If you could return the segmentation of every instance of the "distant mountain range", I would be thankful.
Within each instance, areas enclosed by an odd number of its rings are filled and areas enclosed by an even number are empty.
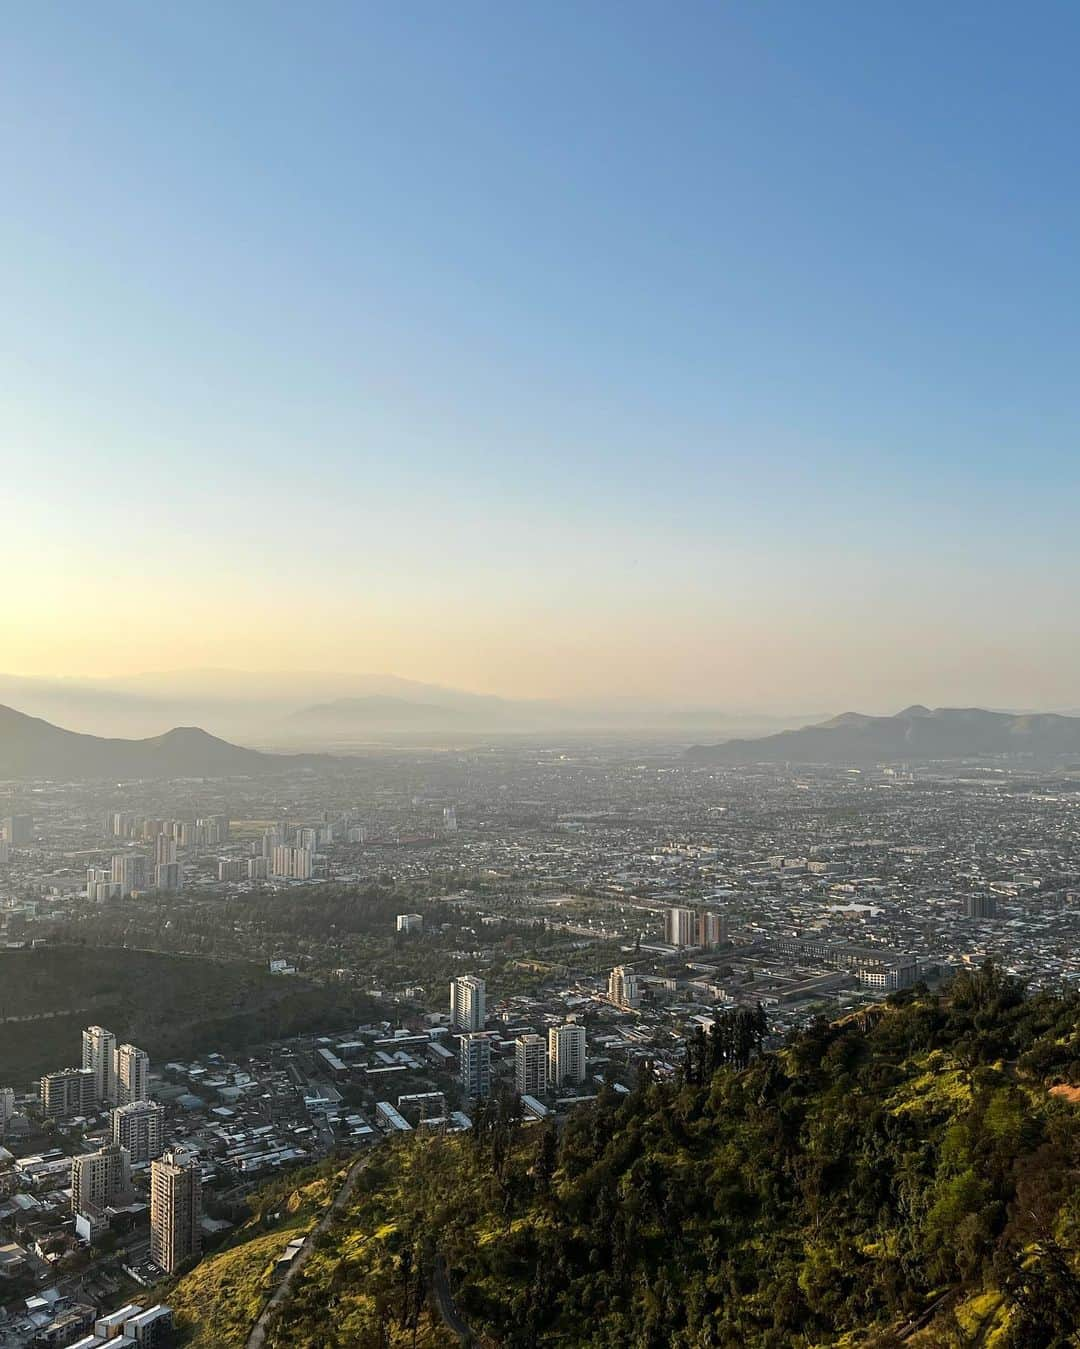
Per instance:
[[[917,704],[893,716],[872,716],[848,712],[824,722],[755,739],[734,739],[714,745],[696,745],[686,752],[689,759],[700,763],[735,764],[795,762],[837,765],[860,765],[888,761],[955,759],[1007,754],[1024,754],[1043,759],[1080,753],[1080,717],[1043,713],[1017,715],[974,708],[927,708]]]
[[[1021,753],[1044,761],[1065,755],[1080,756],[1080,717],[1041,713],[1020,715],[976,709],[930,709],[916,705],[890,717],[846,713],[824,722],[755,739],[734,739],[712,745],[695,745],[686,752],[689,761],[708,764],[811,763],[852,766],[892,761],[963,759]],[[275,754],[241,747],[194,726],[177,727],[161,735],[140,739],[106,738],[68,730],[0,704],[0,780],[39,778],[56,780],[210,777],[264,774],[303,767],[329,767],[335,757],[323,754]],[[431,729],[474,724],[460,710],[384,696],[337,700],[299,710],[292,718],[301,730],[328,736],[373,727]]]
[[[151,737],[164,725],[199,725],[229,739],[265,747],[329,749],[390,733],[560,732],[564,730],[646,729],[718,734],[755,734],[796,725],[798,718],[732,714],[714,706],[695,706],[657,699],[619,696],[545,699],[505,698],[379,674],[185,670],[108,679],[42,678],[0,674],[0,702],[61,725],[79,725],[100,736]]]
[[[177,727],[162,735],[140,740],[105,738],[70,731],[8,707],[0,706],[0,779],[50,779],[54,780],[213,777],[261,774],[326,761],[322,756],[289,756],[268,754],[234,745],[195,727]]]

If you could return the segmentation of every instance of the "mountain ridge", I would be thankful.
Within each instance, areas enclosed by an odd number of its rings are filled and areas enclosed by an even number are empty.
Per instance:
[[[1054,713],[1009,713],[969,707],[928,709],[918,703],[891,716],[876,716],[854,712],[845,712],[825,721],[757,739],[737,738],[711,745],[694,745],[686,752],[689,760],[700,763],[736,764],[799,762],[829,764],[851,764],[1023,754],[1042,759],[1080,752],[1080,718]]]
[[[5,705],[0,705],[0,779],[64,779],[214,777],[280,771],[323,760],[328,756],[270,754],[232,744],[196,726],[177,726],[157,736],[140,739],[95,736],[69,730]]]

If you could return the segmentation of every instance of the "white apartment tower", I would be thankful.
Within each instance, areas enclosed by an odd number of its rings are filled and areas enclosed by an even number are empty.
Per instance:
[[[548,1034],[548,1075],[551,1086],[556,1088],[566,1084],[582,1084],[586,1077],[586,1033],[584,1025],[567,1023],[560,1026],[550,1028]]]
[[[39,1085],[43,1114],[48,1119],[61,1119],[79,1115],[88,1115],[94,1112],[100,1102],[97,1092],[97,1078],[93,1067],[65,1069],[43,1076]]]
[[[119,1105],[148,1100],[149,1095],[149,1057],[146,1052],[130,1044],[122,1044],[116,1052],[116,1100]]]
[[[197,1164],[183,1152],[171,1151],[151,1163],[150,1201],[151,1243],[151,1257],[166,1273],[174,1273],[187,1259],[199,1254],[201,1247],[201,1176]]]
[[[669,945],[681,948],[694,946],[696,938],[696,912],[690,908],[675,906],[667,911],[665,922],[665,939]]]
[[[86,1212],[89,1206],[103,1208],[119,1195],[127,1194],[131,1188],[130,1158],[126,1149],[114,1143],[92,1153],[73,1157],[71,1179],[73,1212]]]
[[[548,1058],[547,1049],[543,1037],[537,1034],[525,1034],[518,1037],[515,1042],[515,1082],[517,1092],[521,1095],[542,1096],[547,1091],[548,1069]]]
[[[727,940],[727,926],[725,918],[721,915],[710,911],[702,911],[698,916],[698,924],[697,945],[707,949],[716,947]]]
[[[459,1047],[460,1080],[465,1095],[472,1100],[487,1098],[490,1094],[491,1086],[491,1042],[484,1033],[468,1033],[459,1037]]]
[[[641,1003],[637,977],[631,969],[621,965],[613,968],[609,975],[608,986],[608,998],[617,1006],[628,1009],[636,1008]]]
[[[304,880],[311,879],[314,869],[312,849],[285,845],[278,845],[272,849],[270,873],[275,877],[283,879]]]
[[[143,1100],[122,1105],[113,1110],[111,1117],[112,1141],[127,1150],[133,1164],[146,1163],[161,1157],[164,1143],[164,1107],[157,1103]]]
[[[94,1070],[97,1101],[105,1100],[111,1103],[116,1102],[116,1081],[115,1074],[116,1038],[112,1032],[95,1025],[85,1029],[82,1034],[82,1068]]]
[[[450,1013],[453,1029],[472,1032],[482,1030],[486,1020],[486,990],[484,980],[475,976],[461,976],[452,980],[450,987]]]

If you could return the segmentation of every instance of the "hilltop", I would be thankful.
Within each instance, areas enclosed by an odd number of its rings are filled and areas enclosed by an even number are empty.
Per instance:
[[[71,731],[5,706],[0,706],[0,779],[152,779],[241,776],[272,772],[327,760],[322,756],[296,756],[274,755],[239,747],[196,727],[176,727],[160,736],[135,740],[100,737]]]
[[[835,1024],[820,1023],[739,1071],[725,1064],[732,1051],[722,1034],[696,1040],[678,1081],[643,1080],[628,1098],[609,1090],[571,1116],[564,1130],[524,1126],[510,1097],[479,1110],[469,1136],[388,1142],[373,1153],[342,1216],[329,1224],[269,1326],[267,1349],[441,1346],[458,1342],[445,1323],[468,1327],[477,1342],[514,1348],[592,1346],[596,1349],[750,1349],[984,1346],[995,1349],[1065,1349],[1080,1321],[1080,1108],[1052,1086],[1080,1079],[1080,996],[1024,998],[1016,983],[990,967],[959,976],[949,996],[893,995],[888,1004]],[[178,1292],[197,1344],[221,1313],[209,1291],[220,1283],[230,1303],[266,1286],[268,1259],[285,1244],[285,1232],[254,1253],[240,1286],[211,1268]],[[243,1344],[243,1326],[216,1344]],[[231,1268],[243,1269],[244,1256],[233,1250]]]
[[[848,712],[817,724],[756,739],[734,739],[714,745],[696,745],[686,752],[690,759],[700,763],[735,764],[792,762],[851,765],[881,762],[968,758],[986,755],[1023,754],[1045,759],[1080,752],[1080,717],[1051,714],[1011,714],[975,708],[927,708],[916,704],[892,716],[873,716]]]

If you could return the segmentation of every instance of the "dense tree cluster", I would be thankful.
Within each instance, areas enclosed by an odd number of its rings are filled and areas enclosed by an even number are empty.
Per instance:
[[[818,1022],[777,1052],[761,1053],[762,1017],[755,1010],[726,1013],[690,1044],[684,1072],[669,1082],[643,1078],[628,1097],[607,1088],[562,1129],[524,1125],[511,1097],[487,1104],[470,1138],[411,1142],[381,1150],[367,1189],[302,1284],[274,1342],[291,1346],[406,1343],[419,1332],[440,1344],[438,1324],[418,1323],[411,1311],[417,1251],[445,1262],[458,1313],[481,1335],[506,1346],[577,1345],[642,1349],[785,1349],[789,1346],[992,1343],[999,1349],[1059,1349],[1075,1344],[1080,1317],[1080,1106],[1050,1087],[1080,1078],[1080,996],[1025,998],[1016,983],[991,966],[961,975],[950,994],[911,993],[840,1023]],[[364,1309],[401,1306],[377,1325]],[[327,1280],[333,1280],[333,1318],[324,1314]]]

